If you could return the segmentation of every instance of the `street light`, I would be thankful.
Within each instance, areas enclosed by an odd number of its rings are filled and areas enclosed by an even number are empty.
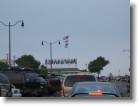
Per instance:
[[[50,46],[50,59],[51,71],[51,75],[52,73],[52,45],[56,43],[57,42],[58,42],[59,46],[60,44],[60,40],[56,40],[58,41],[53,42],[54,43],[50,42],[49,43],[45,41],[42,41],[42,45],[44,45],[44,43],[51,45]]]
[[[8,26],[9,28],[9,65],[11,68],[11,38],[10,34],[11,36],[10,28],[11,26],[15,26],[16,25],[20,22],[21,22],[21,27],[24,27],[24,23],[23,20],[19,20],[21,21],[17,21],[15,24],[11,24],[10,21],[8,25],[4,23],[1,21],[0,22],[2,24],[5,26]]]

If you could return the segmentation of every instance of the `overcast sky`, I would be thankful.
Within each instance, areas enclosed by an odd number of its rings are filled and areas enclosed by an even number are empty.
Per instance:
[[[62,37],[69,35],[69,58],[77,58],[77,68],[81,69],[85,69],[87,64],[91,61],[95,59],[99,56],[103,56],[105,59],[111,62],[105,67],[101,73],[101,75],[106,75],[107,77],[110,72],[114,75],[119,75],[119,69],[121,75],[129,74],[130,58],[130,52],[123,52],[123,49],[130,50],[130,0],[0,0],[0,21],[8,25],[8,23],[14,24],[20,20],[24,20],[25,27],[23,28],[20,27],[20,23],[13,27],[11,27],[11,50],[12,56],[19,57],[26,54],[30,54],[34,56],[36,60],[38,60],[44,64],[46,59],[50,59],[50,49],[49,45],[45,44],[44,46],[41,45],[41,41],[44,40],[47,42],[54,42],[57,40],[61,40],[61,45],[55,44],[52,46],[53,50],[53,59],[63,59],[68,58],[68,48],[64,48],[65,44]],[[8,28],[0,24],[0,59],[6,58],[6,54],[9,52],[8,41],[9,37]]]

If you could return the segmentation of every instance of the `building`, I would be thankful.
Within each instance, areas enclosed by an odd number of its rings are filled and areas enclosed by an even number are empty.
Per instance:
[[[50,69],[46,70],[48,71],[48,73],[52,74],[50,73],[55,74],[67,74],[76,73],[83,72],[77,68],[52,68],[54,69]]]

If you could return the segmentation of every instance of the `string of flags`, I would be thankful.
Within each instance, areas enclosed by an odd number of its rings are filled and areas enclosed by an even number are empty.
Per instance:
[[[69,36],[64,36],[63,39],[65,42],[65,48],[68,48],[68,40]]]

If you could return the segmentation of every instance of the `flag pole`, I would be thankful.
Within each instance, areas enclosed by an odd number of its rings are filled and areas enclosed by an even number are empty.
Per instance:
[[[68,46],[68,61],[69,59],[69,44]],[[68,63],[68,69],[69,67],[69,61]]]
[[[69,66],[69,61],[70,63],[69,58],[69,34],[68,36],[64,36],[63,39],[65,42],[65,48],[68,48],[68,68]]]

